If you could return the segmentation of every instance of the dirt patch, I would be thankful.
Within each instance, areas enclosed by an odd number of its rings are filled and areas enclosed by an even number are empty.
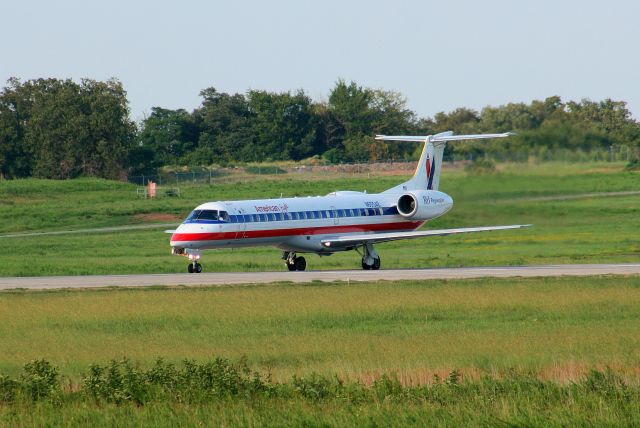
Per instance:
[[[134,220],[142,222],[178,222],[183,219],[179,216],[174,214],[164,213],[147,213],[143,214],[138,214],[134,215]]]

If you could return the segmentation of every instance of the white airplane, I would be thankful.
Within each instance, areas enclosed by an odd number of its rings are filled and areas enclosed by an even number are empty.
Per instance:
[[[465,140],[508,137],[513,133],[468,135],[455,135],[451,131],[429,136],[376,136],[377,140],[423,142],[424,146],[414,175],[410,180],[375,195],[353,191],[336,191],[324,196],[232,201],[207,202],[195,208],[178,228],[167,232],[172,234],[170,242],[173,254],[187,257],[190,261],[187,272],[200,273],[203,269],[199,262],[201,250],[261,246],[275,246],[283,251],[282,257],[290,271],[305,271],[306,261],[299,253],[314,253],[322,256],[341,251],[355,250],[362,256],[362,268],[377,270],[381,267],[380,257],[374,248],[374,244],[395,240],[466,233],[522,228],[531,225],[512,225],[417,231],[425,222],[443,215],[453,207],[453,201],[450,196],[438,190],[444,149],[447,142]]]

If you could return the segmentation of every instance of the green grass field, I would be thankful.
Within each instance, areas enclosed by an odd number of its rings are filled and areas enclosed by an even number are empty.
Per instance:
[[[609,276],[584,278],[486,279],[451,281],[285,284],[207,288],[163,288],[28,292],[19,290],[0,293],[0,426],[260,425],[285,426],[524,425],[528,426],[635,425],[640,416],[640,277]],[[545,164],[541,165],[502,165],[497,173],[474,175],[460,169],[444,171],[441,186],[456,201],[452,212],[426,226],[440,228],[533,222],[533,229],[396,242],[377,246],[384,268],[569,263],[637,262],[640,258],[640,195],[580,197],[588,193],[640,191],[640,173],[624,171],[622,164]],[[0,181],[0,233],[77,229],[178,221],[202,201],[263,197],[316,195],[339,189],[381,191],[405,179],[392,175],[339,177],[290,174],[203,186],[182,186],[182,198],[137,199],[134,185],[90,179],[59,182],[38,180]],[[0,238],[0,276],[184,272],[185,260],[169,255],[168,236],[160,229],[92,234]],[[201,399],[191,401],[182,395],[198,387],[162,388],[134,370],[112,373],[124,386],[111,392],[119,401],[87,395],[83,382],[91,364],[130,358],[142,371],[150,369],[158,356],[179,367],[184,358],[205,362],[218,356],[248,363],[249,367],[272,379],[263,392],[214,396],[205,388]],[[202,260],[206,271],[255,271],[284,269],[275,248],[206,252]],[[63,373],[57,390],[34,401],[26,399],[43,378],[26,375],[21,366],[39,357],[48,360]],[[359,268],[359,257],[353,252],[326,257],[307,257],[309,269]],[[7,398],[12,387],[20,392],[17,402]],[[460,381],[450,382],[451,373],[461,373]],[[147,397],[143,404],[135,399],[137,393]]]
[[[362,425],[489,425],[509,424],[535,426],[634,424],[640,416],[640,277],[609,276],[585,278],[489,279],[445,281],[353,283],[184,288],[117,289],[39,292],[16,291],[0,293],[0,373],[25,382],[42,382],[20,374],[23,363],[43,357],[61,369],[63,393],[35,402],[2,402],[2,380],[0,376],[0,425],[196,425],[286,425],[327,426]],[[214,390],[175,385],[163,392],[123,369],[111,394],[95,400],[78,389],[92,362],[104,365],[111,359],[130,358],[143,369],[152,368],[157,357],[178,365],[185,358],[205,362],[219,356],[245,362],[264,376],[271,373],[273,392],[216,394]],[[462,374],[458,382],[447,382],[453,371]],[[337,375],[345,384],[337,384],[332,376]],[[384,381],[385,374],[398,383]]]
[[[89,364],[125,356],[148,364],[157,356],[174,362],[186,357],[200,359],[222,356],[234,359],[246,356],[252,366],[272,373],[278,381],[294,374],[314,372],[366,379],[387,372],[398,372],[408,383],[429,380],[433,374],[459,369],[472,376],[478,371],[491,372],[514,368],[532,370],[544,377],[570,379],[583,375],[587,368],[608,365],[621,369],[638,367],[640,360],[640,277],[605,277],[597,278],[497,279],[450,281],[352,283],[195,288],[32,292],[7,292],[0,294],[0,372],[15,374],[25,361],[46,357],[68,374],[78,376]]]
[[[631,262],[640,260],[640,195],[549,200],[539,199],[550,196],[564,197],[597,192],[640,191],[640,173],[624,171],[623,164],[585,164],[503,165],[498,173],[475,175],[459,170],[443,171],[441,189],[454,197],[455,205],[450,213],[427,224],[426,228],[437,228],[527,223],[535,224],[533,229],[395,242],[378,246],[384,268],[565,263]],[[0,233],[76,229],[162,222],[178,222],[203,201],[216,200],[324,194],[337,189],[381,191],[402,181],[406,177],[385,175],[342,177],[327,175],[311,177],[307,174],[290,174],[209,185],[182,187],[182,198],[140,199],[136,195],[134,186],[124,183],[87,179],[65,181],[25,180],[0,182]],[[94,234],[0,238],[0,276],[174,272],[184,272],[185,259],[170,256],[169,236],[156,229]],[[206,251],[203,258],[204,271],[255,271],[284,269],[278,250],[270,248]],[[344,253],[322,258],[311,256],[307,257],[308,269],[359,268],[359,257],[354,253]]]

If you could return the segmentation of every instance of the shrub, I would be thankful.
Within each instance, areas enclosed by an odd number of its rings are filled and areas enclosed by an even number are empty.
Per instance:
[[[587,391],[595,393],[609,399],[629,401],[630,397],[627,386],[621,377],[616,375],[608,366],[605,371],[591,370],[582,384],[582,387]]]
[[[19,383],[15,380],[11,379],[7,376],[0,375],[0,403],[9,403],[15,401],[17,391],[19,387]]]
[[[107,366],[91,365],[88,373],[84,378],[82,383],[85,393],[97,400],[104,400],[118,404],[125,402],[134,402],[137,404],[143,404],[149,395],[148,386],[145,380],[144,374],[127,359],[118,361],[112,360]]]
[[[292,385],[295,392],[305,398],[310,399],[315,401],[330,398],[337,398],[341,396],[341,392],[343,388],[343,382],[336,377],[330,379],[316,373],[313,373],[307,377],[298,377],[294,375],[292,379]]]
[[[385,374],[383,376],[373,382],[372,390],[379,401],[381,401],[393,399],[397,399],[403,396],[405,389],[400,382],[396,377],[390,377]]]
[[[21,386],[26,396],[35,401],[47,398],[52,398],[61,392],[58,369],[45,360],[35,360],[25,364],[21,378]]]

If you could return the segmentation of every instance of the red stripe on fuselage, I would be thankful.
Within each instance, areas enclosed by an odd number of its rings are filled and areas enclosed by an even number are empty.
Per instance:
[[[425,223],[421,221],[403,221],[405,222],[385,223],[380,223],[357,225],[339,225],[320,227],[255,230],[209,233],[174,233],[171,238],[171,242],[190,241],[205,241],[226,240],[240,238],[257,238],[284,237],[300,235],[315,235],[320,234],[365,232],[384,231],[413,230]]]

